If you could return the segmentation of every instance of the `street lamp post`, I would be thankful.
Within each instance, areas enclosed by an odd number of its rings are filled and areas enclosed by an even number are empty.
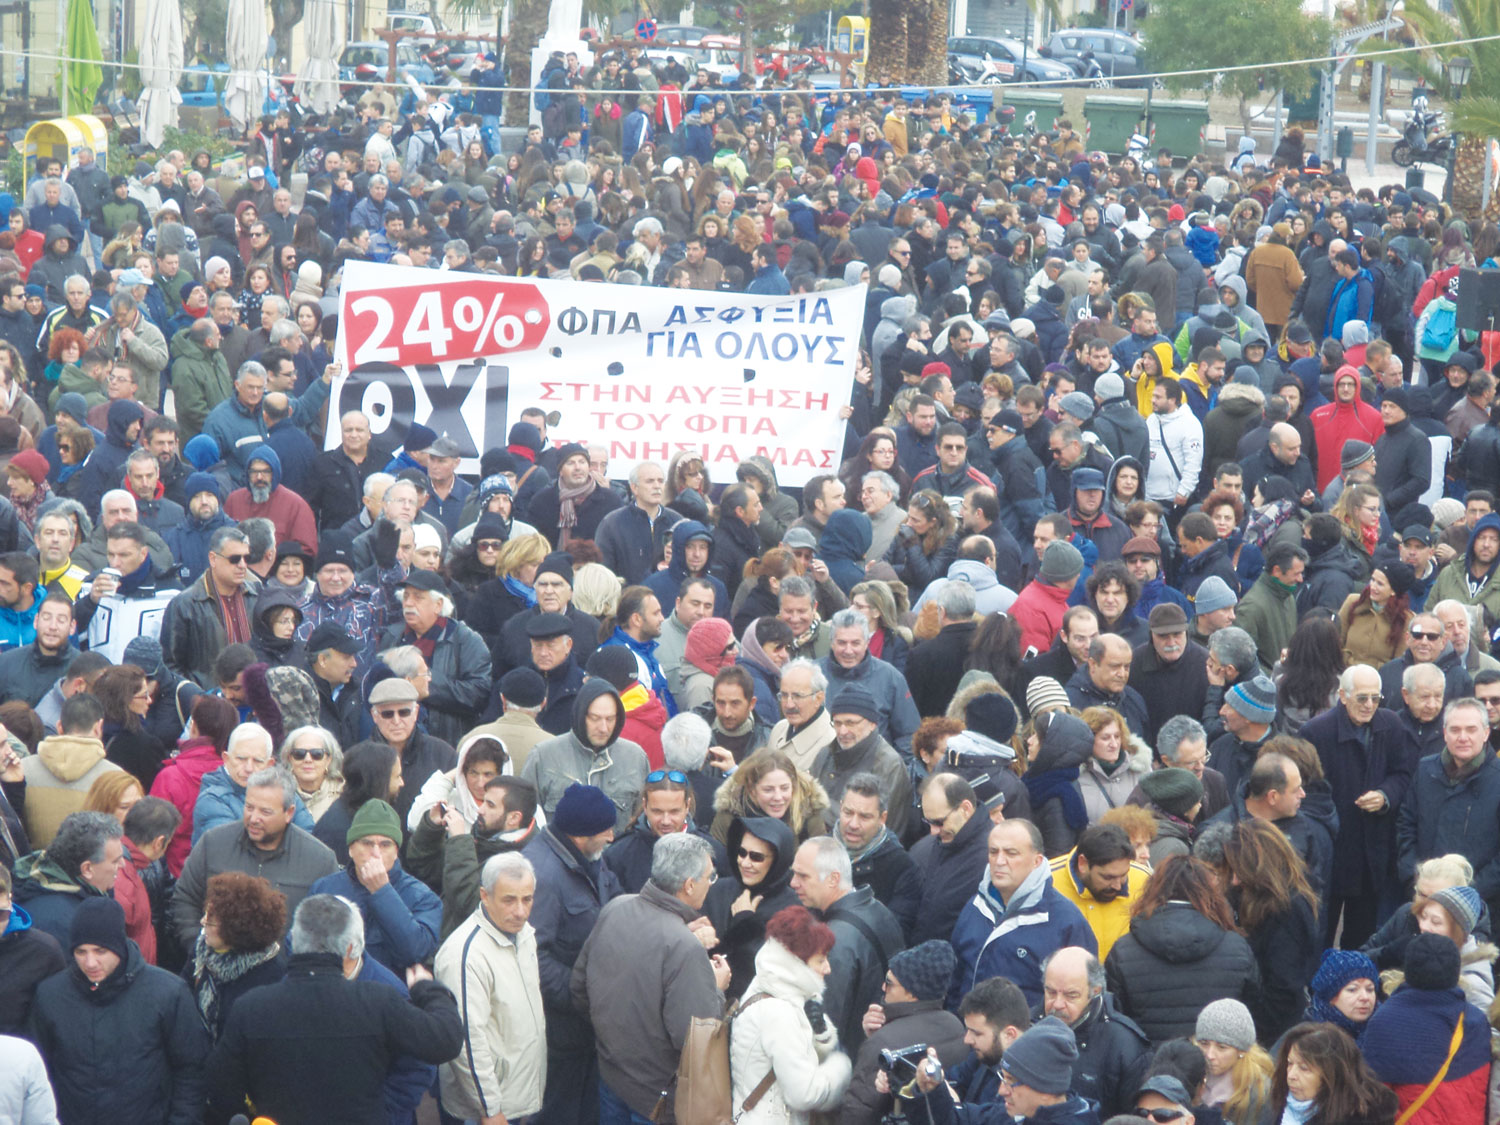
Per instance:
[[[1473,65],[1472,61],[1466,56],[1456,56],[1449,59],[1446,64],[1447,77],[1452,88],[1455,101],[1459,100],[1472,75]]]

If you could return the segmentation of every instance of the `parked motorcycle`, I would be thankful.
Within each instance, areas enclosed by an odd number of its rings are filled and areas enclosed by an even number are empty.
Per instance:
[[[1420,106],[1414,99],[1413,111],[1409,118],[1401,139],[1392,146],[1391,159],[1397,166],[1407,167],[1417,163],[1446,164],[1455,143],[1455,138],[1451,132],[1438,132],[1441,128],[1441,114],[1426,111],[1424,97]]]

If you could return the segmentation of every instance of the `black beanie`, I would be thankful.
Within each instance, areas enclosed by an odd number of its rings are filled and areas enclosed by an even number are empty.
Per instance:
[[[571,589],[574,581],[573,560],[571,555],[565,552],[554,552],[547,555],[538,566],[533,582],[543,574],[552,573],[562,577]]]
[[[1421,933],[1412,938],[1407,947],[1404,965],[1405,984],[1420,990],[1440,991],[1456,987],[1460,979],[1461,960],[1458,948],[1451,939],[1441,935]]]
[[[74,913],[69,930],[69,948],[73,949],[86,944],[95,945],[115,953],[123,960],[128,958],[129,944],[123,907],[111,897],[91,896],[82,901]]]

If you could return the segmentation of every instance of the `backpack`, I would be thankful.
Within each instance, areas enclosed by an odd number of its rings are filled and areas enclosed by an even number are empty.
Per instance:
[[[722,1019],[692,1017],[685,1039],[675,1080],[671,1114],[677,1125],[732,1125],[744,1113],[752,1110],[769,1090],[775,1079],[774,1071],[768,1071],[746,1098],[739,1112],[734,1111],[729,1044],[731,1023],[748,1007],[769,996],[763,993],[730,1008]],[[662,1121],[669,1096],[665,1091],[651,1115],[652,1122]]]
[[[1399,294],[1393,281],[1382,268],[1377,266],[1369,268],[1375,288],[1375,294],[1372,307],[1372,318],[1377,326],[1393,326],[1398,325],[1401,311]]]
[[[1457,330],[1455,305],[1445,300],[1433,302],[1433,310],[1426,323],[1420,345],[1425,349],[1436,351],[1445,351],[1453,345]]]

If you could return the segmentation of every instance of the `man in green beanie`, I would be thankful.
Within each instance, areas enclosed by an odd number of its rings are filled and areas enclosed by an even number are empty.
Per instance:
[[[401,977],[408,967],[429,960],[438,948],[442,914],[442,901],[422,882],[402,869],[397,855],[404,836],[396,810],[384,800],[375,799],[365,802],[355,813],[346,834],[349,862],[341,869],[318,880],[308,894],[331,894],[345,898],[360,910],[365,924],[365,953]]]

